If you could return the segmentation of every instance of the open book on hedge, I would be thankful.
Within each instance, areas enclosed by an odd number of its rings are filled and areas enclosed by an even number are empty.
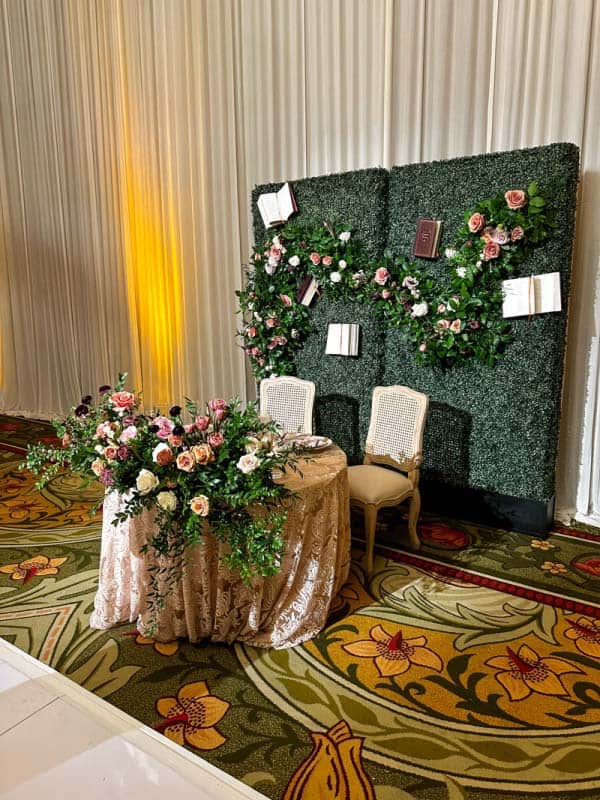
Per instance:
[[[552,312],[561,310],[560,272],[554,272],[535,276],[506,280],[502,284],[504,298],[503,303],[503,317],[507,318]]]
[[[354,323],[349,324],[345,323],[330,323],[328,327],[328,334],[326,348],[326,355],[358,356],[359,334],[359,325]]]
[[[290,216],[298,210],[295,198],[290,184],[286,182],[278,192],[268,193],[264,193],[260,195],[257,202],[257,206],[261,214],[264,224],[266,228],[286,222]]]

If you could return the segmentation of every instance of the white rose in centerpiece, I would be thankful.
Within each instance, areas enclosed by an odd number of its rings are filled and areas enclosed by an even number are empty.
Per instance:
[[[428,312],[428,303],[424,302],[414,304],[411,314],[411,316],[416,318],[425,316]]]
[[[333,283],[340,283],[342,278],[342,277],[340,273],[341,272],[335,271],[330,274],[330,281]]]
[[[339,237],[339,240],[345,243],[347,243],[351,237],[351,232],[349,231],[345,231],[341,233],[340,233],[338,239]]]
[[[136,488],[141,495],[147,495],[159,485],[159,480],[156,475],[149,470],[145,469],[141,469],[136,479]]]
[[[299,266],[300,262],[300,260],[299,256],[295,255],[288,260],[288,264],[293,267],[295,267]]]
[[[158,494],[156,499],[159,506],[163,509],[167,511],[174,511],[177,507],[177,498],[174,492],[170,491],[163,491]]]
[[[259,460],[253,453],[249,453],[240,457],[237,463],[237,467],[245,474],[249,474],[255,470],[259,464]]]

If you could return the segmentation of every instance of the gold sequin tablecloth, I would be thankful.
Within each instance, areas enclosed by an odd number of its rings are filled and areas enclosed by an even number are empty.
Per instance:
[[[298,496],[286,501],[288,516],[284,533],[286,544],[281,571],[273,577],[255,579],[247,586],[220,562],[225,547],[210,534],[205,535],[202,542],[187,549],[185,570],[168,592],[164,607],[151,618],[147,604],[151,567],[159,564],[159,558],[150,553],[140,555],[140,547],[153,536],[153,513],[148,511],[115,526],[111,522],[123,503],[116,491],[105,496],[99,586],[90,623],[93,628],[104,629],[127,622],[135,622],[140,632],[161,641],[185,638],[196,641],[206,638],[228,643],[238,640],[260,647],[289,647],[312,638],[324,627],[331,602],[347,578],[350,564],[349,496],[346,457],[340,449],[334,446],[314,456],[314,460],[298,463],[303,476],[289,472],[282,482]]]

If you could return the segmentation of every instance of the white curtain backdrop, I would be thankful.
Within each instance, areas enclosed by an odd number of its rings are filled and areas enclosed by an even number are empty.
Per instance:
[[[16,413],[46,415],[66,410],[84,392],[126,370],[149,406],[188,396],[246,393],[244,364],[235,340],[235,292],[249,248],[249,194],[254,184],[377,165],[385,166],[565,141],[581,146],[582,173],[559,457],[558,506],[585,519],[600,515],[600,388],[598,384],[598,297],[600,177],[600,0],[126,0],[0,0],[0,346],[0,407]]]

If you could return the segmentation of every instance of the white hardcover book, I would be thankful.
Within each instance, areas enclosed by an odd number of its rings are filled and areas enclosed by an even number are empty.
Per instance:
[[[328,334],[326,346],[326,355],[340,355],[341,331],[341,324],[335,323],[330,323],[328,327]]]
[[[257,203],[265,228],[284,223],[293,213],[297,211],[297,206],[293,192],[289,183],[285,183],[277,193],[264,193],[259,196]]]
[[[359,332],[359,325],[354,323],[350,324],[346,323],[330,323],[328,327],[328,333],[326,347],[326,354],[331,355],[354,356],[358,356]]]
[[[560,311],[562,307],[561,303],[560,272],[554,272],[535,276],[506,280],[502,284],[504,298],[503,303],[503,317],[508,318]]]

